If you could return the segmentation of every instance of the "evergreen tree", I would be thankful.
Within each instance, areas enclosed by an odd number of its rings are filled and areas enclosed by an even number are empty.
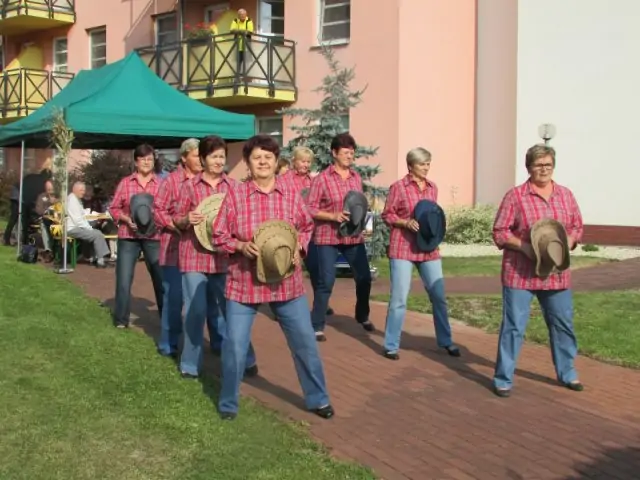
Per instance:
[[[347,131],[342,118],[361,103],[366,88],[359,90],[352,90],[350,85],[355,78],[355,68],[343,68],[336,58],[333,48],[323,46],[320,51],[327,63],[329,72],[323,79],[321,85],[313,91],[322,95],[319,107],[310,109],[294,107],[281,109],[278,113],[293,118],[290,128],[295,135],[282,150],[283,156],[290,158],[293,149],[297,146],[306,146],[315,153],[314,171],[322,171],[334,163],[330,148],[331,141],[338,134]],[[355,154],[356,162],[353,167],[362,177],[364,190],[373,201],[386,197],[387,188],[374,186],[370,180],[381,171],[380,166],[360,163],[358,159],[368,159],[377,155],[378,147],[358,145]],[[373,258],[379,258],[385,255],[388,243],[389,231],[378,215],[374,214],[374,232],[371,244],[371,253]]]

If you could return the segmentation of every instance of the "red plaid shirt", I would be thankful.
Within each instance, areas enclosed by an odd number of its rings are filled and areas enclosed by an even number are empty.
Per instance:
[[[189,227],[181,236],[179,247],[179,261],[180,271],[184,273],[190,272],[209,273],[223,273],[227,271],[228,263],[228,256],[223,253],[214,253],[201,246],[194,232],[193,227]],[[193,210],[206,198],[217,193],[226,193],[239,183],[224,174],[215,188],[203,179],[201,173],[185,184],[179,198],[177,210],[175,218],[183,217]]]
[[[389,258],[394,259],[408,260],[414,262],[422,262],[440,259],[440,254],[438,249],[432,252],[421,252],[417,247],[417,234],[407,229],[393,226],[399,220],[409,220],[413,218],[413,212],[416,205],[420,200],[429,200],[437,203],[438,190],[436,184],[428,180],[426,188],[421,191],[417,182],[409,174],[402,179],[392,184],[390,188],[382,215],[383,221],[390,226],[391,230],[388,254]]]
[[[156,224],[162,229],[160,240],[160,249],[159,264],[165,266],[179,266],[179,245],[180,235],[166,227],[172,223],[172,220],[176,213],[180,193],[184,187],[185,183],[189,181],[184,168],[180,166],[175,171],[168,175],[160,185],[154,203],[154,212]]]
[[[523,184],[512,188],[504,197],[497,213],[493,228],[493,235],[494,241],[499,248],[503,249],[502,276],[502,282],[504,286],[516,289],[533,290],[559,290],[571,288],[571,277],[570,270],[553,274],[543,280],[535,276],[535,264],[522,253],[517,251],[504,248],[506,241],[514,235],[525,243],[530,241],[530,229],[539,220],[545,218],[555,219],[564,225],[568,235],[574,239],[576,243],[581,241],[583,233],[583,222],[580,210],[572,193],[569,189],[554,182],[552,195],[546,200],[532,190],[530,182],[528,181]]]
[[[343,212],[344,198],[349,190],[363,192],[362,180],[359,174],[351,169],[348,179],[343,179],[332,164],[313,179],[307,201],[311,213],[314,217],[319,211],[332,212]],[[314,243],[318,245],[354,245],[364,243],[364,238],[362,234],[354,237],[342,237],[338,235],[339,223],[332,221],[323,221],[315,220]]]
[[[310,188],[312,181],[311,177],[309,173],[302,175],[298,174],[294,169],[290,169],[281,176],[282,179],[290,182],[299,192],[306,188]]]
[[[144,188],[140,183],[136,172],[126,177],[121,180],[116,189],[109,211],[115,223],[119,224],[118,233],[118,238],[123,239],[135,239],[160,240],[160,234],[158,230],[155,235],[148,237],[137,237],[128,224],[119,221],[122,214],[131,216],[130,207],[130,200],[133,195],[141,193],[149,193],[155,197],[158,192],[160,182],[156,176],[152,174],[151,178]]]
[[[279,301],[287,301],[305,295],[301,266],[297,266],[293,275],[276,284],[263,284],[258,282],[255,276],[256,262],[236,252],[237,241],[251,241],[256,228],[265,221],[275,219],[285,220],[298,229],[298,241],[303,250],[307,249],[313,229],[313,220],[300,195],[293,189],[289,183],[278,178],[274,189],[269,193],[264,193],[251,181],[242,183],[228,193],[213,226],[213,238],[215,246],[231,255],[230,258],[225,296],[229,299],[240,303],[255,304]]]

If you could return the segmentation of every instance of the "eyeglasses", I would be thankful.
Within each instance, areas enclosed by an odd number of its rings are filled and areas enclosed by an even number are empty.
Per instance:
[[[550,170],[554,168],[554,164],[550,163],[545,163],[547,164],[536,164],[531,166],[532,169],[541,170]]]

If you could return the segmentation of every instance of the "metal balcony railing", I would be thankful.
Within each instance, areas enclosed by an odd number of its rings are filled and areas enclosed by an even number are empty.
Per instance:
[[[2,118],[26,116],[44,104],[65,87],[75,77],[72,73],[20,68],[2,71],[0,75],[0,114]]]
[[[208,96],[215,96],[215,91],[233,89],[234,94],[246,93],[249,87],[256,86],[267,88],[271,97],[275,95],[276,90],[296,90],[295,45],[293,41],[271,36],[255,34],[234,33],[184,40],[177,43],[144,47],[136,50],[139,55],[155,73],[167,83],[185,92],[206,91]]]
[[[43,12],[46,12],[48,18],[53,19],[56,13],[63,13],[75,15],[75,0],[1,0],[0,18],[5,19],[9,14],[16,15],[27,15],[34,14],[41,17]]]

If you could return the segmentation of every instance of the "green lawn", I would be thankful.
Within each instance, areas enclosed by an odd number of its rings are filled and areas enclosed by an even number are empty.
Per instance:
[[[0,247],[0,361],[2,365],[0,382],[0,478],[16,480],[55,479],[226,479],[292,479],[374,479],[374,475],[365,468],[336,461],[311,440],[302,425],[286,423],[275,414],[248,400],[243,400],[241,414],[235,422],[223,422],[218,419],[214,405],[200,383],[180,379],[173,361],[157,356],[152,341],[141,332],[116,330],[111,325],[108,313],[71,283],[39,267],[17,263],[12,249]],[[204,385],[206,391],[217,391],[217,387],[211,382]]]
[[[500,275],[502,256],[481,256],[477,257],[443,257],[443,270],[445,277],[466,276],[496,276]],[[575,256],[571,258],[571,266],[573,270],[611,261],[605,259],[588,256]],[[380,278],[389,278],[389,259],[381,259],[373,262],[378,269]],[[417,270],[414,268],[414,276],[417,276]]]
[[[574,323],[580,351],[584,355],[613,363],[640,369],[640,291],[619,291],[617,292],[600,292],[576,293],[574,298],[575,316]],[[497,334],[501,321],[502,302],[500,296],[477,296],[453,295],[448,297],[451,317],[473,326],[479,327]],[[527,329],[527,340],[539,343],[548,343],[548,334],[538,304],[534,301],[532,311],[532,318]],[[408,309],[431,314],[431,307],[426,295],[410,295],[408,302]],[[374,295],[373,299],[388,302],[389,295]]]

